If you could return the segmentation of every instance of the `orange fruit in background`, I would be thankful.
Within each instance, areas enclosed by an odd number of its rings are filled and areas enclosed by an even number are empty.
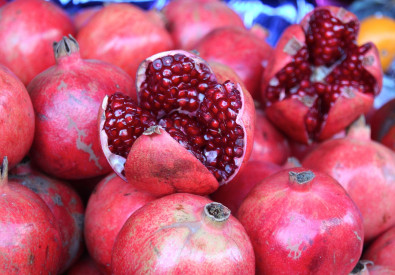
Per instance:
[[[383,69],[383,72],[387,70],[391,64],[392,61],[395,57],[395,20],[392,18],[384,16],[371,16],[366,18],[361,21],[360,30],[358,38],[358,44],[360,45],[370,41],[376,44],[380,54],[380,58]]]

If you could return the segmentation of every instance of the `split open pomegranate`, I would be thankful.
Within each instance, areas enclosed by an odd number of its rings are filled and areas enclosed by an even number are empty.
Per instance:
[[[375,45],[371,43],[358,46],[356,41],[359,25],[357,17],[353,14],[341,8],[335,7],[320,7],[307,14],[300,24],[291,26],[286,29],[279,41],[274,54],[274,58],[270,61],[264,75],[261,90],[269,119],[294,140],[305,143],[315,140],[324,140],[332,136],[346,127],[360,115],[367,112],[372,106],[374,96],[380,92],[382,85],[382,72],[377,49]]]
[[[175,192],[188,192],[198,194],[209,194],[216,190],[218,186],[231,180],[247,160],[251,151],[255,112],[252,97],[239,84],[228,81],[218,83],[212,70],[204,60],[186,51],[170,51],[157,54],[145,60],[139,67],[136,82],[138,94],[138,102],[127,96],[120,93],[115,93],[103,101],[100,117],[100,125],[102,148],[110,164],[118,175],[142,189],[157,195],[163,195]]]

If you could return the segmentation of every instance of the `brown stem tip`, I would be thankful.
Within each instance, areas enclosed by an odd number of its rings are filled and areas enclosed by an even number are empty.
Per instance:
[[[204,210],[207,217],[209,217],[214,220],[220,222],[225,221],[230,217],[231,211],[230,209],[220,203],[214,202],[206,204]]]

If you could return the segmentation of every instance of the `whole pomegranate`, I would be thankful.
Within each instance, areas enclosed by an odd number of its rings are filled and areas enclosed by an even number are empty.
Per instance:
[[[111,170],[101,149],[98,138],[99,134],[97,127],[97,115],[100,104],[105,96],[115,91],[119,91],[135,97],[134,82],[125,72],[113,65],[95,60],[85,60],[80,58],[79,46],[76,40],[70,36],[64,38],[53,46],[57,64],[44,71],[35,77],[27,87],[31,97],[36,115],[36,131],[30,155],[33,162],[42,170],[51,175],[64,179],[80,179],[93,177],[109,173]]]
[[[395,225],[382,234],[370,244],[368,248],[365,251],[362,258],[368,260],[372,261],[376,264],[379,265],[393,267],[391,268],[395,269],[394,256],[395,258]]]
[[[93,260],[93,259],[88,256],[85,256],[85,257],[81,259],[76,263],[67,271],[67,275],[99,275],[103,274],[100,270],[96,263]]]
[[[139,64],[146,58],[159,52],[174,49],[173,42],[170,35],[164,27],[154,21],[148,13],[136,6],[126,3],[119,3],[106,5],[91,18],[79,31],[77,38],[81,46],[81,56],[85,58],[90,58],[97,59],[109,62],[118,66],[127,72],[131,77],[135,77]]]
[[[53,215],[48,207],[41,198],[25,186],[8,179],[8,164],[7,157],[4,157],[3,163],[0,166],[0,225],[0,274],[57,274],[61,255],[61,238],[58,225]]]
[[[62,243],[62,251],[59,266],[59,272],[61,273],[68,269],[78,258],[82,252],[83,246],[83,239],[84,207],[80,198],[76,192],[66,183],[49,177],[35,170],[30,166],[30,162],[26,161],[19,164],[10,172],[9,179],[16,183],[22,184],[37,194],[44,201],[51,211],[55,218],[55,220],[58,224]]]
[[[21,81],[9,70],[0,64],[0,131],[1,135],[0,142],[0,158],[8,156],[9,165],[10,169],[23,159],[23,158],[28,152],[33,141],[35,127],[34,116],[34,112],[31,100],[25,87]]]
[[[136,190],[131,184],[127,184],[113,172],[105,178],[99,183],[90,197],[87,205],[84,228],[86,245],[90,255],[102,271],[108,274],[111,274],[111,253],[116,237],[124,224],[131,214],[148,202],[154,200],[153,196],[147,193]]]
[[[281,166],[273,163],[264,161],[250,160],[243,169],[236,177],[226,184],[219,187],[214,193],[210,194],[210,196],[213,200],[221,203],[230,209],[232,213],[236,213],[242,202],[248,194],[253,187],[259,183],[265,178],[281,170]]]
[[[373,113],[371,120],[372,140],[373,139],[381,143],[395,151],[395,98],[385,104]]]
[[[26,86],[35,76],[55,63],[53,56],[52,43],[61,39],[63,35],[74,34],[74,27],[68,15],[59,7],[55,4],[49,1],[39,0],[15,0],[4,5],[0,10],[0,40],[3,44],[0,48],[0,63],[6,66],[18,76]]]
[[[160,53],[146,59],[140,66],[137,76],[138,102],[120,93],[116,93],[104,99],[101,111],[99,115],[102,147],[106,157],[117,174],[131,183],[137,188],[147,191],[157,196],[178,192],[185,192],[204,195],[211,193],[217,189],[219,184],[223,184],[231,180],[248,160],[252,146],[255,110],[251,96],[236,83],[227,80],[222,84],[216,80],[215,76],[207,63],[196,55],[181,50]]]
[[[371,43],[358,46],[356,40],[359,24],[356,16],[342,8],[334,7],[318,7],[304,17],[301,23],[297,25],[292,25],[285,30],[277,45],[272,58],[267,65],[262,81],[261,91],[268,118],[291,138],[302,143],[309,143],[315,140],[321,141],[329,138],[342,130],[362,114],[367,112],[372,107],[374,96],[380,92],[382,85],[382,71],[376,46]]]
[[[270,162],[281,165],[285,163],[287,159],[291,154],[289,143],[285,136],[276,128],[272,124],[267,118],[263,110],[256,108],[256,116],[254,138],[254,142],[250,158],[249,160],[265,161]]]
[[[233,69],[240,77],[248,90],[254,99],[258,99],[260,95],[260,84],[261,78],[264,68],[264,66],[272,55],[273,50],[269,44],[263,41],[247,30],[243,27],[229,26],[216,29],[212,31],[202,38],[197,44],[195,48],[199,53],[202,58],[208,61],[216,61],[227,65]]]
[[[241,205],[236,216],[245,228],[254,247],[258,274],[347,274],[351,272],[362,253],[364,234],[363,230],[362,217],[357,207],[344,190],[334,179],[321,172],[304,168],[291,168],[279,172],[266,178],[253,188]]]
[[[112,257],[112,271],[114,275],[123,274],[254,274],[255,268],[255,258],[251,243],[242,225],[230,214],[230,210],[221,204],[200,196],[183,193],[179,193],[163,197],[147,204],[132,214],[120,231],[114,245]]]
[[[175,0],[170,2],[162,9],[168,23],[168,29],[175,43],[176,48],[187,50],[190,50],[194,48],[197,42],[214,29],[227,26],[235,26],[244,28],[244,23],[237,13],[230,8],[226,3],[219,1],[206,1],[184,0]],[[221,44],[225,42],[227,41],[221,41]]]
[[[315,148],[310,154],[306,156],[302,163],[304,167],[315,169],[326,173],[330,175],[334,178],[343,186],[359,208],[364,219],[364,228],[366,242],[370,241],[383,232],[395,224],[395,178],[395,153],[386,147],[376,142],[370,140],[370,128],[364,124],[363,117],[355,122],[348,132],[346,137],[342,138],[325,141]]]

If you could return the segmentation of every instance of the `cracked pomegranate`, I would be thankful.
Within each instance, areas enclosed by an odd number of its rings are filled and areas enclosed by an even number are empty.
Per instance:
[[[229,209],[222,205],[200,196],[190,194],[180,193],[166,196],[149,203],[133,213],[122,228],[117,238],[113,249],[112,262],[112,274],[140,274],[144,273],[161,274],[254,274],[255,268],[255,258],[251,243],[243,227],[231,214]]]
[[[59,272],[62,273],[66,270],[76,261],[83,251],[83,239],[84,206],[79,196],[67,183],[48,177],[32,168],[29,161],[24,160],[9,172],[9,179],[15,182],[23,185],[27,187],[39,196],[44,201],[51,211],[54,216],[57,223],[58,223],[61,236],[62,245],[61,254],[59,265]]]
[[[22,82],[26,85],[38,74],[54,64],[52,45],[53,41],[57,41],[61,39],[63,35],[74,34],[75,30],[72,22],[67,13],[51,1],[37,0],[18,0],[14,1],[10,1],[0,9],[0,40],[3,44],[0,48],[0,63],[6,66],[17,75]]]
[[[364,234],[361,214],[357,207],[337,181],[325,174],[316,170],[310,170],[303,168],[291,168],[279,172],[266,178],[252,189],[238,210],[237,217],[245,228],[253,244],[256,258],[257,274],[349,274],[358,260],[362,253]]]
[[[304,143],[308,143],[315,140],[325,140],[344,129],[360,115],[369,111],[372,106],[374,96],[380,92],[382,85],[382,71],[376,46],[371,43],[358,46],[355,39],[360,25],[355,15],[341,8],[335,7],[320,7],[315,9],[306,16],[299,25],[293,25],[287,28],[278,42],[274,55],[265,70],[262,82],[261,91],[268,118],[278,127],[294,140]]]
[[[28,152],[33,141],[35,128],[34,117],[34,112],[32,103],[28,93],[24,85],[12,72],[2,65],[0,63],[0,131],[1,135],[0,142],[0,159],[7,155],[10,169],[14,167]]]
[[[311,152],[306,156],[302,163],[304,167],[316,169],[326,173],[334,178],[343,186],[359,208],[364,219],[365,240],[368,242],[395,224],[395,199],[395,156],[394,152],[382,145],[370,139],[370,128],[366,126],[362,117],[349,128],[346,137],[328,140],[320,144]]]
[[[163,195],[175,192],[188,192],[198,194],[209,194],[216,190],[219,184],[224,184],[233,178],[248,159],[252,147],[253,125],[255,111],[251,96],[237,84],[227,81],[222,84],[218,83],[211,69],[203,59],[184,51],[172,51],[161,53],[148,58],[140,65],[136,82],[138,91],[138,103],[129,97],[117,92],[104,100],[100,116],[100,124],[102,148],[109,162],[116,172],[135,186],[156,195]]]
[[[95,60],[85,60],[80,58],[78,42],[70,36],[64,38],[53,46],[57,64],[49,68],[35,77],[27,87],[31,97],[36,117],[36,131],[30,155],[32,162],[45,172],[56,177],[66,179],[80,179],[89,178],[109,173],[111,169],[103,154],[98,140],[97,113],[104,96],[116,91],[120,91],[135,97],[135,91],[133,87],[133,81],[125,72],[113,65]]]
[[[12,180],[8,180],[8,162],[5,156],[0,169],[0,222],[1,226],[0,231],[0,274],[56,274],[59,270],[59,263],[61,255],[61,248],[62,244],[58,226],[53,215],[48,207],[40,197],[28,188]]]

